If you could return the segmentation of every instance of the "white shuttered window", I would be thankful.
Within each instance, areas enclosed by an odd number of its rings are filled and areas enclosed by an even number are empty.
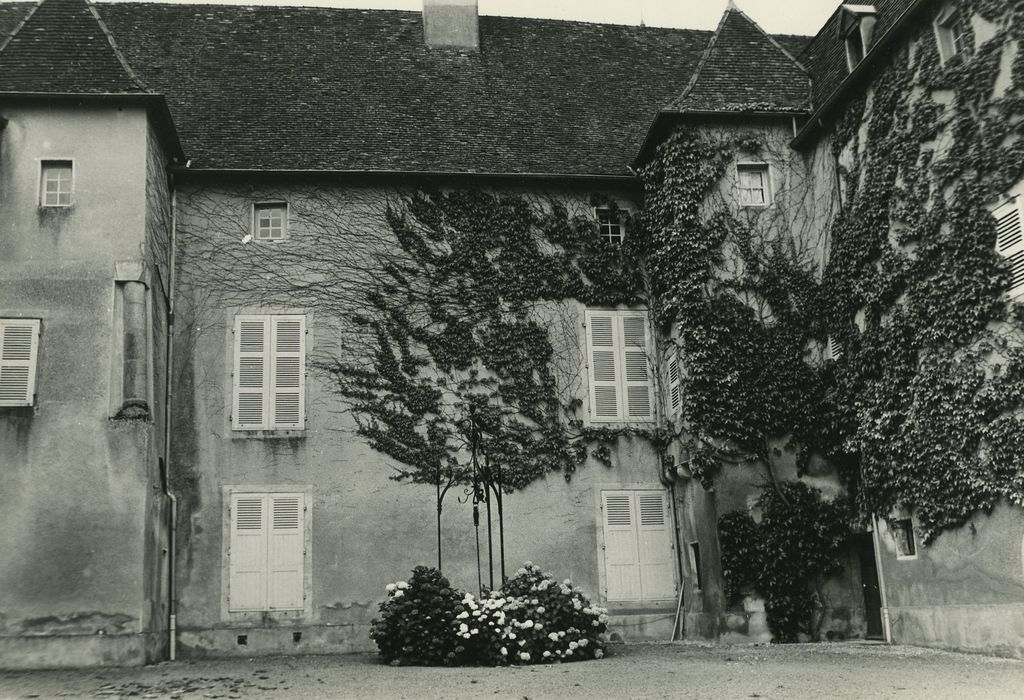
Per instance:
[[[230,528],[228,609],[233,612],[288,610],[300,610],[304,608],[305,514],[304,496],[300,493],[232,493],[230,508]]]
[[[997,252],[1010,260],[1012,279],[1008,292],[1013,298],[1024,294],[1024,235],[1022,235],[1022,221],[1020,209],[1021,196],[1017,196],[993,211],[997,226],[996,248]]]
[[[602,491],[606,597],[607,601],[630,601],[672,599],[675,595],[670,518],[664,492],[651,490]]]
[[[34,405],[35,381],[40,325],[39,319],[0,319],[0,407],[19,407]]]
[[[650,357],[652,352],[647,314],[641,311],[588,311],[586,313],[588,368],[591,420],[597,422],[634,421],[653,421],[653,390]]]
[[[237,430],[300,430],[304,428],[305,360],[306,332],[304,315],[246,315],[235,317],[232,427]]]

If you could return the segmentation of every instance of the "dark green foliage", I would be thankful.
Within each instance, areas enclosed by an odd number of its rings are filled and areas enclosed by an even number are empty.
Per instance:
[[[758,524],[746,513],[736,512],[723,515],[719,520],[719,533],[727,597],[731,603],[736,601],[744,590],[752,589],[764,598],[768,623],[773,635],[773,643],[799,642],[802,635],[815,639],[814,615],[820,604],[815,589],[827,576],[841,569],[840,554],[842,545],[849,535],[848,503],[823,499],[820,492],[800,482],[789,482],[764,491],[757,504],[761,511],[761,520]]]
[[[812,449],[824,449],[821,438],[830,434],[829,412],[820,410],[827,393],[826,371],[807,362],[807,348],[821,336],[821,290],[811,261],[795,253],[783,238],[766,236],[749,222],[738,219],[725,205],[709,205],[708,200],[735,154],[762,149],[757,135],[714,136],[681,126],[659,147],[655,159],[642,171],[645,199],[644,219],[649,238],[647,266],[655,299],[651,303],[663,328],[676,326],[686,372],[683,384],[683,419],[696,440],[695,474],[708,488],[717,450],[709,446],[725,443],[756,459],[767,459],[771,440],[792,437],[801,448],[801,464]],[[723,274],[723,266],[731,255],[741,266],[741,274]]]
[[[915,509],[926,543],[944,529],[961,525],[977,512],[990,510],[1001,498],[1024,503],[1023,445],[1017,436],[1020,421],[1012,415],[1021,405],[1021,378],[1014,369],[1020,325],[1002,293],[1009,284],[1005,261],[994,252],[995,223],[988,209],[998,196],[1024,176],[1022,69],[1014,65],[1012,84],[1003,97],[992,97],[1004,45],[1023,36],[1021,22],[1006,23],[1006,3],[965,2],[1001,26],[995,37],[978,47],[968,59],[958,55],[941,67],[930,28],[921,27],[913,56],[901,51],[879,74],[867,119],[867,139],[861,144],[852,130],[838,130],[839,142],[859,148],[855,167],[847,175],[849,206],[832,230],[833,249],[826,273],[827,326],[843,340],[844,356],[835,366],[834,406],[836,451],[858,465],[860,511],[886,514],[899,506]],[[911,91],[913,85],[952,91],[953,101],[946,107]],[[944,124],[946,150],[936,156],[935,138]],[[858,309],[865,309],[863,328],[852,323]]]
[[[332,368],[342,392],[352,400],[360,431],[374,447],[402,463],[394,478],[432,484],[470,481],[470,452],[474,450],[479,462],[500,466],[502,488],[517,489],[550,472],[560,472],[568,479],[587,454],[587,440],[574,413],[580,402],[557,385],[555,366],[579,373],[579,359],[561,356],[550,336],[566,312],[560,303],[573,298],[590,303],[614,304],[636,300],[638,269],[628,250],[600,241],[592,221],[572,217],[558,202],[532,203],[522,197],[473,191],[412,192],[388,212],[387,221],[396,242],[377,284],[368,289],[358,320],[373,333],[374,359],[369,365],[346,361]]]
[[[388,599],[380,605],[380,616],[372,621],[370,636],[376,643],[385,662],[397,661],[409,665],[457,665],[464,661],[466,650],[456,635],[455,619],[461,608],[462,592],[451,587],[449,581],[436,569],[420,566],[414,569],[410,579],[391,591]]]

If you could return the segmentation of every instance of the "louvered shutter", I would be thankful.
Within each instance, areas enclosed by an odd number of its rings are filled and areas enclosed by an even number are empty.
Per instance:
[[[622,354],[624,405],[626,418],[648,419],[652,418],[652,391],[648,352],[647,323],[646,316],[636,315],[621,315],[621,344]]]
[[[638,548],[633,494],[629,491],[602,491],[606,596],[609,601],[622,600],[639,600],[641,596],[640,567],[640,555]]]
[[[1012,296],[1018,296],[1024,292],[1024,235],[1022,235],[1022,224],[1019,206],[1019,197],[1015,197],[992,212],[996,220],[997,233],[996,244],[997,253],[1010,259],[1012,279],[1008,293]]]
[[[637,491],[636,496],[636,510],[639,515],[637,532],[641,569],[640,574],[642,598],[647,601],[674,597],[675,590],[672,561],[672,541],[669,523],[670,519],[666,506],[665,493],[658,491]]]
[[[590,390],[590,407],[592,420],[605,421],[616,420],[622,417],[619,406],[619,360],[616,341],[616,317],[610,313],[597,313],[587,312],[587,326]]]
[[[670,354],[668,365],[668,379],[670,407],[672,416],[678,416],[680,412],[682,395],[681,392],[681,372],[678,348],[673,348]]]
[[[34,400],[36,367],[40,321],[35,319],[1,319],[0,324],[0,406],[31,406]]]
[[[270,374],[270,316],[236,316],[235,321],[234,339],[235,347],[235,363],[233,383],[233,428],[241,430],[267,429],[270,425],[269,414],[270,394],[269,390]]]
[[[268,538],[267,505],[268,497],[263,494],[232,494],[231,506],[231,528],[229,558],[229,611],[258,611],[267,609],[267,548]]]
[[[271,318],[272,332],[272,378],[271,382],[272,414],[272,427],[276,429],[302,429],[304,425],[305,351],[305,318],[301,316],[275,316]]]
[[[303,495],[299,494],[273,494],[269,497],[271,517],[269,537],[269,556],[268,602],[270,610],[303,609],[304,513]]]
[[[830,335],[827,339],[827,350],[828,358],[834,360],[839,360],[842,355],[842,348],[836,337]]]

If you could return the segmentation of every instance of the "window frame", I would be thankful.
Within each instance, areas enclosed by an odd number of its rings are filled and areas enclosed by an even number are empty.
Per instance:
[[[28,366],[25,400],[21,401],[6,400],[0,399],[0,409],[23,408],[31,408],[37,404],[37,381],[42,323],[40,318],[34,318],[2,317],[0,321],[0,379],[4,368]],[[13,326],[29,326],[31,330],[31,336],[29,342],[29,355],[28,360],[4,358],[3,351],[6,329]]]
[[[40,158],[39,163],[39,175],[37,182],[38,198],[37,196],[38,206],[42,209],[65,209],[75,206],[75,162],[73,158]],[[69,172],[68,183],[67,202],[62,204],[59,200],[61,193],[59,187],[61,180],[58,178],[58,203],[48,203],[46,199],[48,194],[46,187],[47,183],[47,168],[65,167]]]
[[[948,2],[940,11],[933,22],[933,26],[940,60],[940,65],[944,66],[957,55],[966,58],[973,54],[974,48],[971,38],[969,17],[965,17],[957,3]],[[961,32],[957,33],[957,27],[962,28]]]
[[[771,206],[773,202],[772,182],[770,165],[763,161],[740,161],[736,163],[737,202],[741,208],[766,208]],[[743,187],[743,173],[759,172],[763,174],[762,188],[764,203],[743,202],[743,192],[750,191],[757,191],[759,188]]]
[[[621,207],[594,207],[594,215],[598,225],[598,236],[600,240],[609,244],[620,246],[625,242],[627,234],[627,227],[624,219],[631,211]],[[615,217],[616,221],[606,223],[601,220],[603,215],[610,217]],[[617,238],[612,235],[611,230],[612,226],[618,226],[618,231]],[[607,234],[603,230],[607,226],[609,230]]]
[[[234,437],[250,437],[271,434],[289,435],[304,433],[308,418],[306,407],[306,378],[309,356],[310,315],[305,313],[238,313],[233,315],[230,327],[228,348],[230,368],[229,381],[231,396],[229,426]],[[263,419],[259,425],[240,422],[239,411],[240,403],[239,398],[242,393],[256,394],[256,386],[242,386],[241,379],[240,335],[243,321],[259,320],[264,324],[263,331],[262,369],[261,408]],[[301,329],[298,354],[302,357],[298,370],[298,386],[274,387],[278,352],[274,347],[277,322],[298,319]],[[282,423],[275,420],[275,398],[278,393],[288,393],[292,388],[298,396],[298,424]]]
[[[275,243],[288,240],[289,234],[290,203],[285,200],[263,200],[252,202],[250,231],[254,241],[266,243]],[[269,210],[282,209],[281,235],[277,238],[270,236],[265,237],[260,235],[259,217],[261,211],[271,211]]]
[[[584,338],[588,401],[588,415],[590,423],[613,424],[652,423],[657,421],[657,402],[655,394],[657,387],[655,376],[657,368],[651,360],[653,353],[653,336],[649,311],[645,309],[622,309],[586,308],[584,312]],[[617,408],[615,417],[597,415],[596,389],[593,364],[592,319],[594,315],[612,317],[612,341],[614,350],[616,379],[615,378]],[[627,362],[625,357],[627,348],[623,340],[622,324],[624,318],[640,318],[644,321],[645,339],[645,347],[649,412],[648,416],[628,416],[628,388],[630,384],[625,369]]]
[[[896,559],[900,561],[917,560],[919,548],[917,543],[916,532],[912,518],[908,516],[893,519],[892,523],[889,527],[890,533],[896,546]]]

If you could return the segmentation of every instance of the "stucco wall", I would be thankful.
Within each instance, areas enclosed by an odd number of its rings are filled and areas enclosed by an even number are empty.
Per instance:
[[[131,108],[52,105],[20,106],[3,103],[0,112],[10,121],[0,137],[0,298],[0,317],[41,318],[35,406],[23,409],[0,409],[0,463],[4,470],[0,496],[0,665],[8,667],[140,663],[144,660],[149,613],[144,598],[147,533],[153,533],[151,495],[156,458],[150,421],[115,421],[112,377],[119,376],[119,344],[115,275],[117,262],[134,261],[137,270],[143,257],[147,134],[145,111]],[[74,205],[68,209],[42,210],[38,205],[40,159],[74,159]]]
[[[896,542],[884,520],[880,521],[878,540],[881,546],[882,573],[888,598],[888,612],[894,642],[1020,657],[1024,657],[1024,516],[1019,507],[1003,502],[989,514],[978,514],[964,527],[944,533],[927,547],[918,540],[914,558],[898,557]]]
[[[191,309],[178,341],[182,357],[192,358],[176,387],[174,469],[187,506],[182,514],[179,623],[183,653],[194,655],[233,653],[347,651],[374,648],[367,635],[387,582],[406,578],[415,564],[436,565],[435,495],[433,487],[401,484],[390,479],[395,465],[356,434],[353,419],[324,376],[307,371],[306,430],[286,435],[246,434],[231,430],[232,319],[236,313],[306,313],[308,357],[329,356],[350,339],[338,331],[331,314],[353,311],[272,302],[246,303],[228,288],[212,294],[196,268],[209,267],[214,256],[234,261],[248,227],[252,201],[288,200],[293,208],[292,237],[321,236],[306,220],[311,202],[337,207],[329,219],[386,243],[387,233],[379,214],[388,190],[337,185],[250,185],[219,183],[182,192],[180,219],[184,240],[182,309]],[[642,438],[623,438],[613,452],[613,469],[592,462],[581,467],[568,482],[556,473],[504,499],[507,573],[529,559],[561,578],[570,577],[596,600],[603,598],[600,558],[600,489],[638,487],[659,489],[657,456]],[[254,614],[226,612],[225,486],[278,486],[311,494],[311,535],[306,562],[311,572],[306,612]],[[460,490],[453,489],[445,501],[442,523],[443,570],[457,586],[477,590],[476,550],[471,510]],[[652,605],[615,607],[613,632],[625,636],[669,636],[675,600]],[[555,342],[575,343],[578,357],[584,357],[583,307],[568,303],[559,315],[569,319]],[[590,209],[588,191],[552,193],[575,208]],[[483,581],[487,584],[486,529],[481,530]],[[221,244],[209,248],[191,237],[217,237]],[[495,510],[494,551],[498,557],[497,515]],[[620,204],[629,205],[628,197],[620,193]],[[495,563],[495,582],[501,579]]]

